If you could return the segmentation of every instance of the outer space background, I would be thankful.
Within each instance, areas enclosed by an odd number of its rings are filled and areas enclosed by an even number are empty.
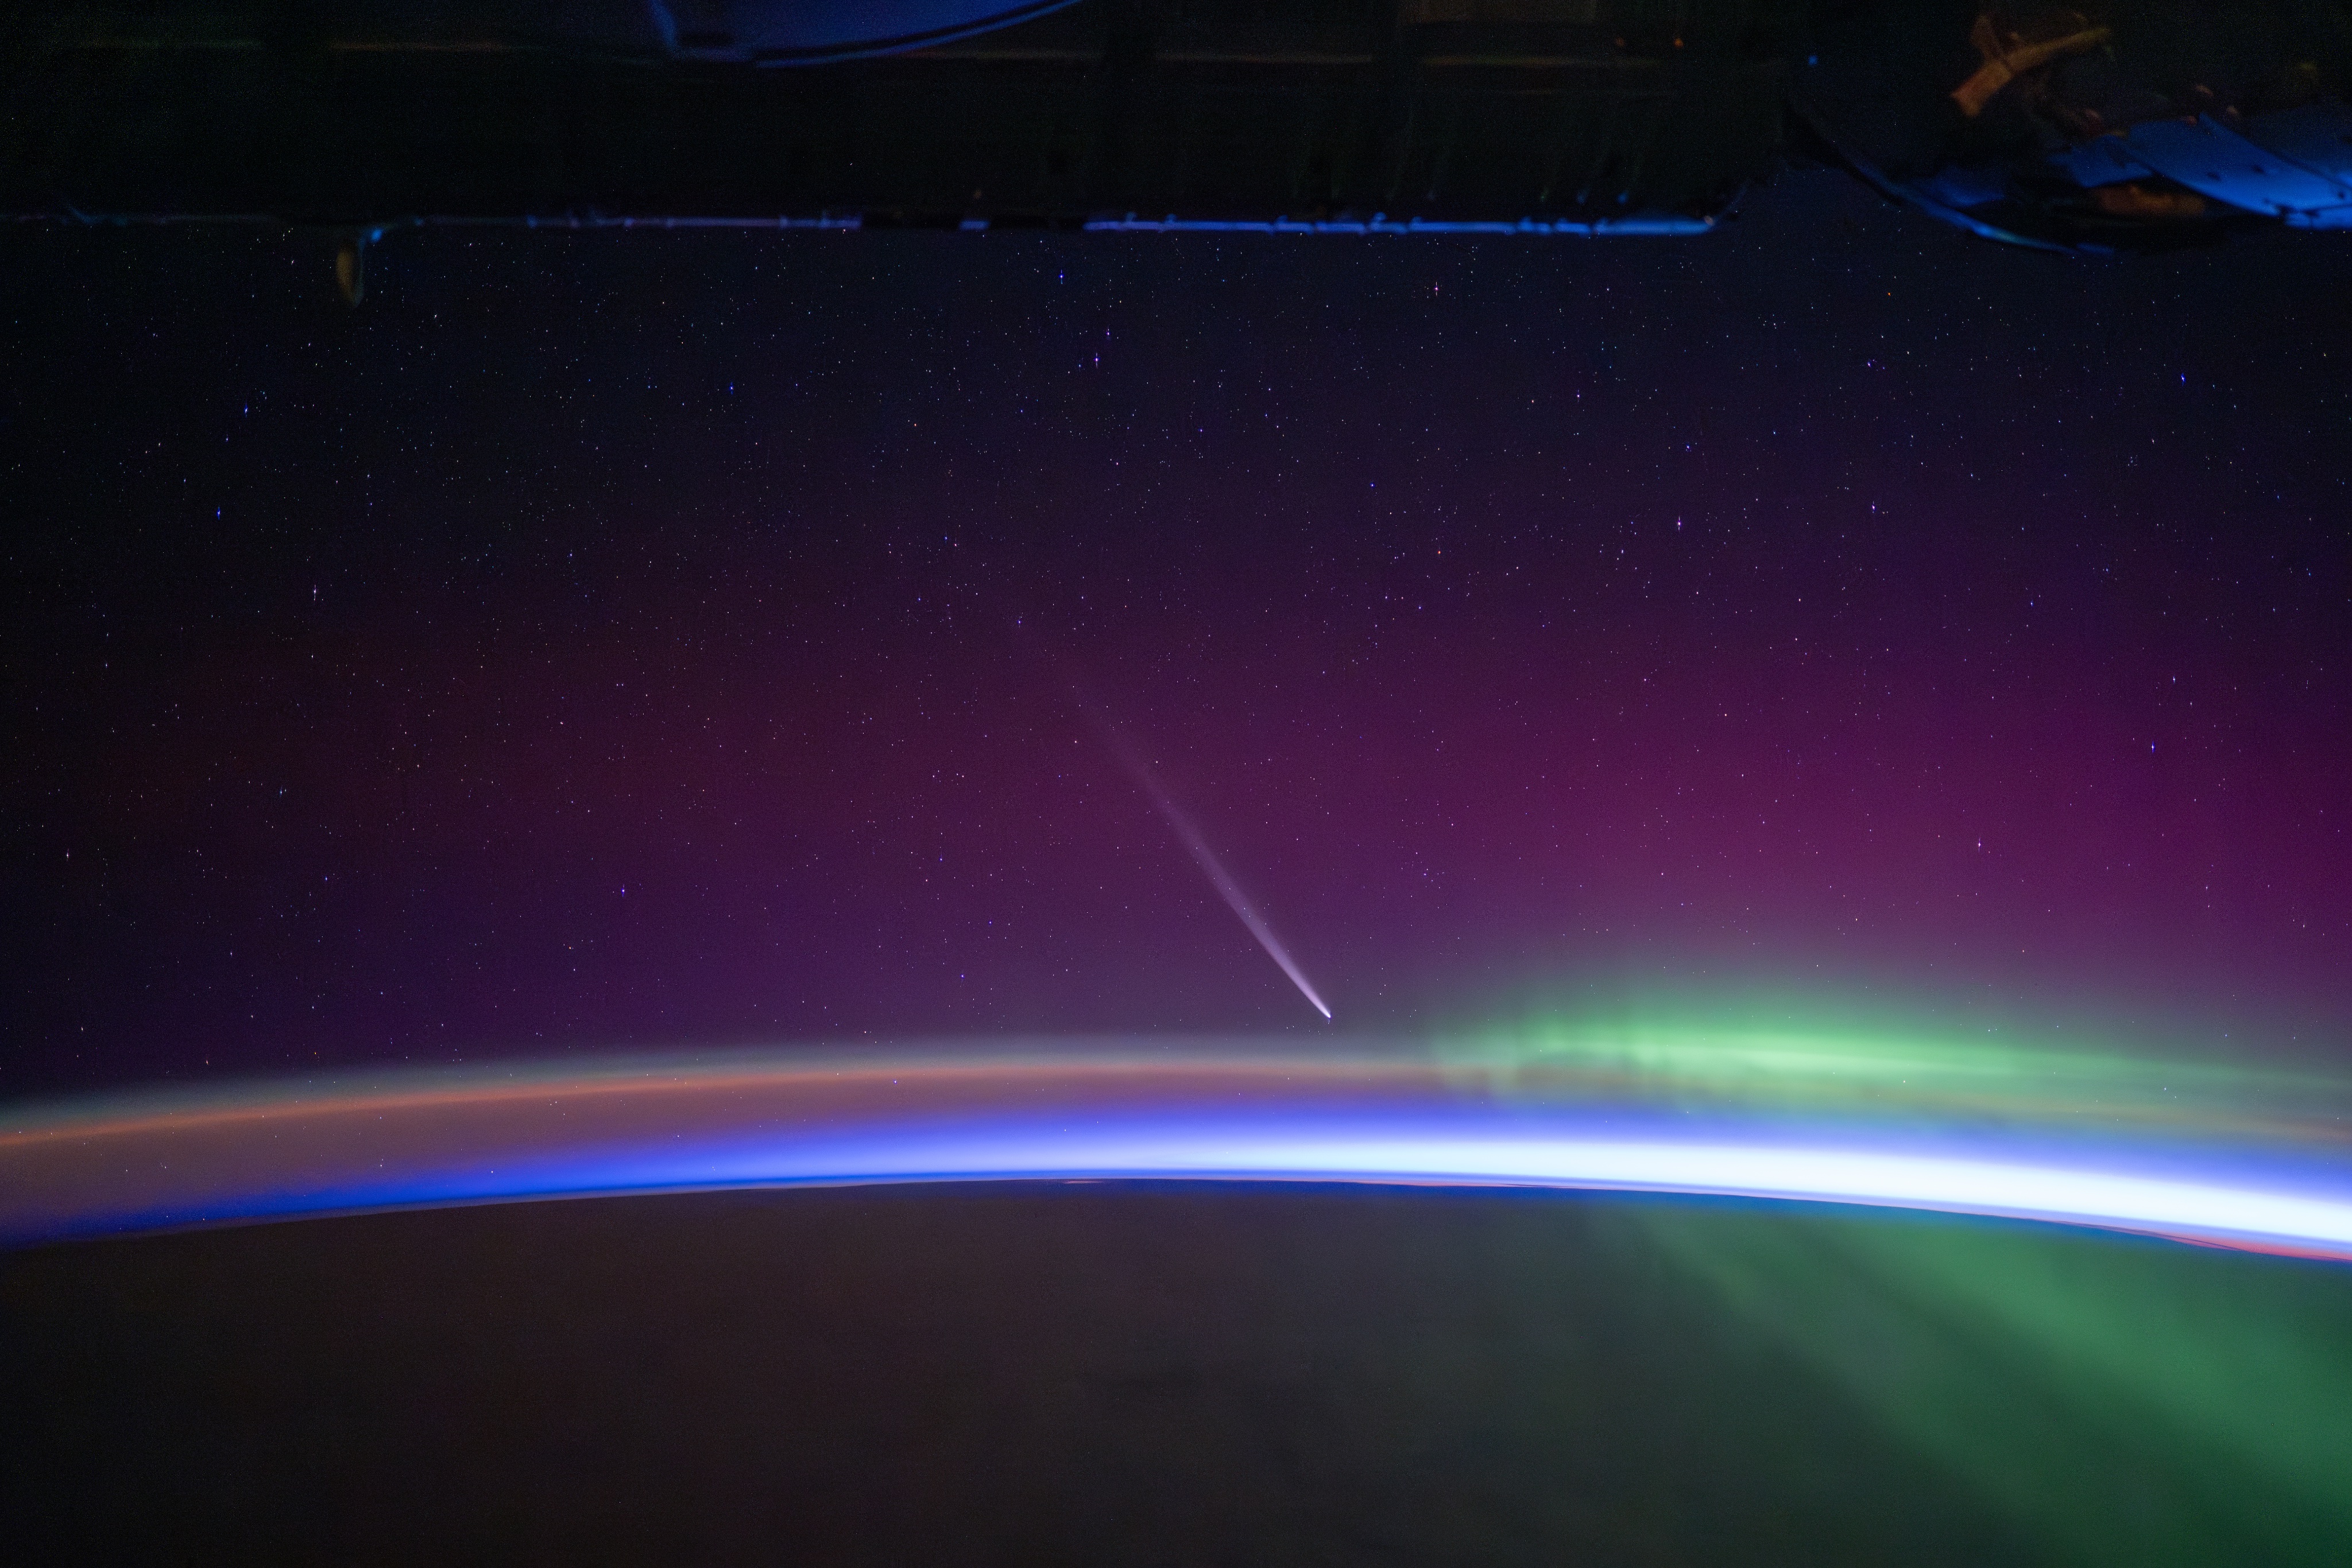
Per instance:
[[[1361,245],[935,236],[394,236],[361,311],[316,310],[318,258],[271,235],[19,234],[6,328],[6,1004],[0,1087],[16,1093],[197,1075],[646,1044],[1030,1031],[1320,1030],[1082,720],[1074,688],[1114,716],[1263,904],[1350,1030],[1413,1031],[1543,993],[1762,975],[2042,1014],[2126,1001],[2245,1040],[2342,1034],[2347,1017],[2347,466],[2345,259],[2328,244],[2251,246],[2139,265],[2062,267],[1916,225],[1830,175],[1791,179],[1706,243]]]

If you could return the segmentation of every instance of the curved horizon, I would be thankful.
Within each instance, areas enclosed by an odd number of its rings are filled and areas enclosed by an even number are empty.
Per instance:
[[[2006,1115],[1988,1116],[1981,1089],[1957,1102],[1923,1088],[1903,1103],[1794,1103],[1742,1087],[1696,1096],[1692,1083],[1584,1070],[1532,1076],[1526,1063],[1364,1050],[1287,1054],[1198,1041],[1181,1051],[959,1053],[609,1058],[571,1063],[383,1072],[345,1084],[254,1083],[221,1091],[7,1106],[0,1133],[0,1240],[16,1244],[226,1223],[480,1203],[766,1186],[1024,1181],[1293,1182],[1634,1193],[1893,1207],[2129,1231],[2210,1245],[2352,1260],[2352,1167],[2328,1135],[2249,1137],[2242,1106],[2174,1112],[2164,1124],[2117,1118],[2109,1082],[2095,1117],[2052,1103],[2043,1081],[2020,1085]]]

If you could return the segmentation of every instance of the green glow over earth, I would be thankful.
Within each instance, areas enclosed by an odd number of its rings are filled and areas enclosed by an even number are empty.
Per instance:
[[[1438,1050],[1453,1070],[1500,1092],[1543,1097],[1589,1089],[1675,1103],[1843,1114],[2090,1123],[2123,1130],[2248,1139],[2279,1138],[2307,1145],[2352,1143],[2352,1075],[2323,1071],[2305,1061],[2183,1044],[2176,1034],[2128,1023],[2039,1027],[1862,1009],[1831,998],[1699,998],[1593,1009],[1533,1009],[1516,1021],[1460,1029]]]
[[[1977,1222],[1771,1215],[1647,1204],[1638,1222],[1673,1265],[1854,1402],[1895,1441],[1946,1470],[2059,1560],[2147,1563],[2341,1562],[2352,1524],[2352,1349],[2335,1265],[2225,1255],[2172,1245]]]

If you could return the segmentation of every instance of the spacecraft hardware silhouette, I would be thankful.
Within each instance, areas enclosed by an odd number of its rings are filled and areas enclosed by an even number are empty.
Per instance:
[[[365,240],[407,225],[997,228],[1554,235],[1703,235],[1792,158],[1840,162],[1897,200],[1993,239],[2063,251],[2147,250],[2209,241],[2248,227],[2352,228],[2352,0],[2089,0],[1983,10],[1978,0],[26,0],[0,28],[0,214],[63,221],[247,220],[319,228],[341,237],[338,276],[356,298]]]

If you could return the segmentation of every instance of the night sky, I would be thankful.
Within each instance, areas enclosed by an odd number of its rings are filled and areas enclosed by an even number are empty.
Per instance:
[[[633,1048],[1093,1031],[1415,1032],[1630,991],[1780,986],[2023,1018],[2169,1019],[2220,1050],[2339,1049],[2352,1022],[2352,251],[2286,234],[2189,256],[2105,264],[2008,252],[1890,208],[1839,174],[1803,172],[1759,195],[1727,232],[1698,241],[1458,241],[1050,235],[396,234],[375,251],[362,308],[334,300],[325,244],[259,231],[16,231],[0,236],[0,466],[7,495],[0,610],[0,1096],[254,1072]],[[1079,692],[1134,742],[1334,1007],[1327,1026],[1252,941],[1080,708]]]

